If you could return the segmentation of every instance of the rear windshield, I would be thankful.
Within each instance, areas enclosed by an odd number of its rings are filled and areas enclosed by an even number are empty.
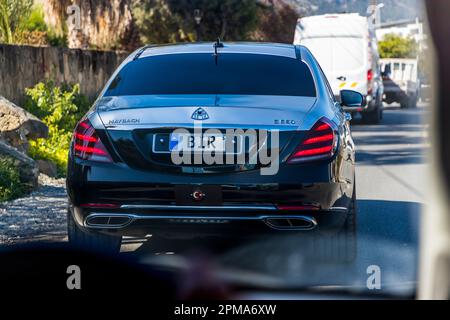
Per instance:
[[[120,72],[106,91],[105,96],[142,95],[169,94],[228,94],[300,96],[315,97],[316,93],[314,81],[308,66],[299,60],[284,57],[255,54],[240,54],[224,53],[219,55],[216,64],[212,53],[197,53],[193,54],[181,54],[165,55],[142,58],[127,64]]]

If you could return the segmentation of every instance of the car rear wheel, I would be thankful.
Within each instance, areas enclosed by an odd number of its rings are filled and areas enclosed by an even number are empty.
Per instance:
[[[98,233],[90,232],[86,232],[80,229],[75,222],[73,216],[68,208],[67,215],[68,237],[70,245],[78,249],[87,250],[92,250],[109,254],[119,253],[122,240],[122,236],[114,236]]]
[[[401,100],[400,105],[402,109],[411,108],[415,108],[417,107],[418,99],[418,94],[416,93],[414,94],[413,94],[406,96]]]
[[[319,246],[315,249],[320,259],[328,262],[351,263],[356,259],[357,251],[357,239],[356,235],[357,227],[356,228],[357,216],[356,187],[354,186],[352,199],[345,222],[342,228],[334,234],[322,235],[320,239],[316,242]]]
[[[382,117],[382,111],[380,106],[376,106],[375,110],[362,113],[362,117],[364,122],[370,124],[378,124],[380,121]]]
[[[412,95],[411,95],[409,99],[409,108],[415,108],[417,107],[418,99],[418,95],[417,93]]]

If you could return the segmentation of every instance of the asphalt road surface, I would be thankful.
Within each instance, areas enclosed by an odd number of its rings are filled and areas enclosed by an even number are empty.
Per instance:
[[[427,132],[425,122],[429,108],[423,105],[416,109],[402,109],[394,105],[386,107],[381,125],[366,125],[354,124],[353,129],[353,134],[357,149],[357,166],[358,230],[360,240],[358,244],[358,262],[360,271],[370,265],[377,265],[387,270],[383,281],[388,285],[394,285],[401,280],[406,284],[415,281],[417,272],[418,246],[421,209],[425,203],[424,186],[424,180],[426,172],[426,159],[428,147],[427,138]]]

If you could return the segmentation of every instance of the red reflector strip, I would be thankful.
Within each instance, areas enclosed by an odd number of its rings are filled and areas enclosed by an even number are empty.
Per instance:
[[[314,131],[322,131],[331,129],[330,125],[326,124],[323,124],[314,129]]]
[[[92,142],[96,142],[97,140],[97,138],[90,136],[85,135],[77,133],[75,133],[75,137],[78,139],[85,141]]]
[[[321,142],[332,141],[334,137],[333,134],[327,134],[322,136],[310,138],[306,140],[305,140],[303,144],[312,144]]]
[[[315,211],[320,209],[319,207],[310,205],[279,205],[276,207],[280,210],[289,211],[311,211],[311,210]]]
[[[294,157],[312,156],[316,155],[325,154],[331,152],[332,148],[332,146],[327,146],[325,147],[317,148],[306,150],[302,150],[295,153]]]
[[[90,129],[90,127],[87,123],[83,121],[84,122],[79,122],[81,123],[77,124],[85,129]]]
[[[102,155],[106,156],[107,154],[105,151],[97,148],[83,146],[79,145],[75,145],[74,147],[76,151],[79,151],[94,154],[98,155]]]
[[[89,208],[118,208],[121,207],[117,204],[110,204],[92,203],[87,203],[85,204],[81,204],[80,207]]]

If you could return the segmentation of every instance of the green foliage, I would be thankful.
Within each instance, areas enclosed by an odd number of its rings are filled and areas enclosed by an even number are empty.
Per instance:
[[[37,45],[67,46],[67,38],[65,28],[62,28],[63,32],[60,34],[53,29],[48,27],[45,22],[42,6],[36,5],[33,6],[33,0],[0,0],[0,41],[7,43],[13,43]]]
[[[71,134],[76,124],[79,120],[87,111],[89,107],[89,100],[79,92],[79,85],[69,86],[70,85],[55,86],[53,82],[41,83],[36,84],[33,88],[26,89],[26,93],[28,97],[25,107],[29,112],[40,118],[49,128],[49,137],[46,139],[38,139],[30,142],[30,148],[29,152],[30,156],[36,159],[44,159],[52,161],[57,165],[59,176],[63,176],[66,172],[68,151],[71,138]]]
[[[22,32],[25,28],[26,23],[32,11],[33,0],[0,0],[0,41],[7,43],[14,43],[16,36]]]
[[[394,34],[386,34],[383,38],[379,43],[379,47],[380,53],[381,58],[416,58],[418,50],[418,46],[414,39],[402,37],[398,35]]]
[[[54,31],[54,30],[51,30],[47,31],[47,40],[49,45],[57,47],[67,47],[67,34],[65,33],[61,34],[61,35]]]
[[[65,176],[67,168],[67,164],[68,152],[70,144],[71,137],[71,133],[58,130],[54,127],[49,127],[49,136],[46,140],[41,138],[36,140],[30,141],[30,148],[28,153],[32,158],[36,159],[40,159],[49,160],[56,164],[57,168],[58,176]]]
[[[146,43],[170,43],[182,41],[196,41],[196,25],[194,19],[194,9],[200,9],[202,14],[200,29],[201,40],[206,41],[213,41],[219,37],[225,40],[230,41],[248,40],[251,32],[255,30],[258,20],[258,8],[257,1],[253,0],[157,0],[143,1],[135,0],[133,13],[141,33],[142,41]]]
[[[44,19],[44,15],[42,7],[38,6],[34,6],[28,18],[24,22],[24,28],[29,31],[43,31],[41,32],[47,31],[47,26]]]
[[[13,159],[6,157],[0,157],[0,202],[10,200],[21,196],[25,191],[25,189],[20,179],[20,174],[17,167],[14,163]]]

